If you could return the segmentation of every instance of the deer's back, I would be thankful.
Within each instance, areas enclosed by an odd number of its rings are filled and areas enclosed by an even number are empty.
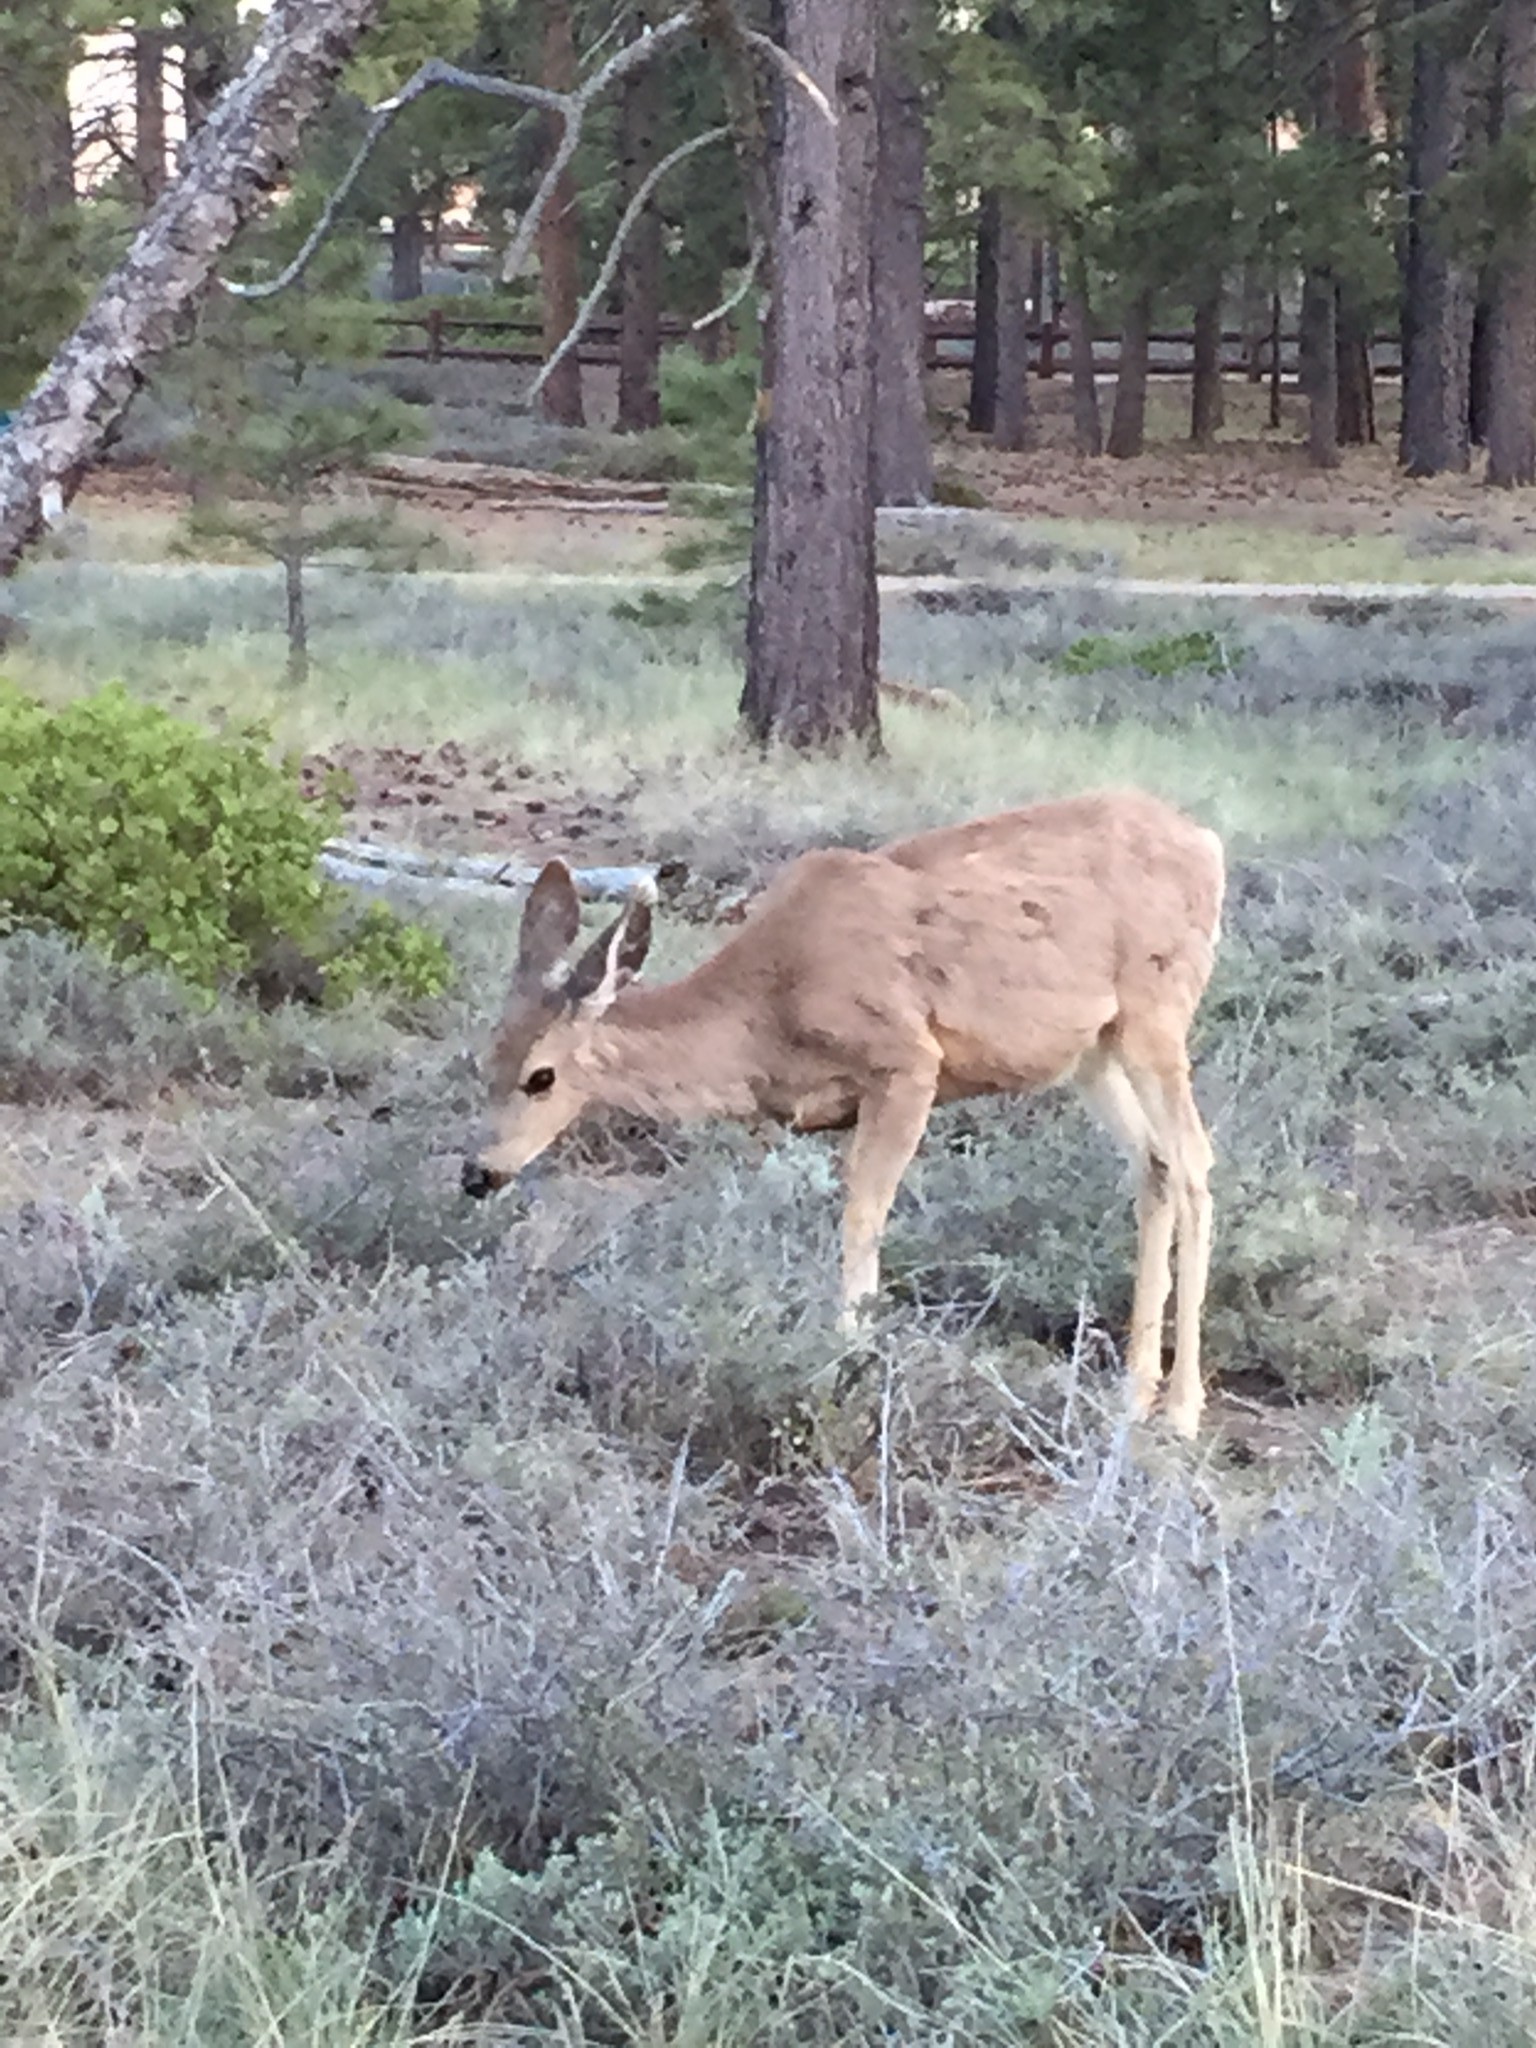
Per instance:
[[[868,854],[834,848],[802,856],[766,893],[735,945],[749,947],[772,1025],[799,1057],[815,1053],[857,1081],[902,1067],[936,1042],[943,1057],[941,1095],[1044,1086],[1065,1075],[1119,1018],[1158,1009],[1181,1037],[1209,977],[1222,890],[1220,841],[1170,807],[1138,793],[1111,793],[1039,805],[918,835]]]

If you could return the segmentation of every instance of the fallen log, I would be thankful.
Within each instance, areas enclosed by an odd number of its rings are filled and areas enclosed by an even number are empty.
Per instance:
[[[511,893],[529,889],[540,871],[538,866],[496,856],[459,856],[433,853],[424,849],[386,846],[375,841],[329,839],[322,848],[319,865],[331,878],[357,886],[379,888],[401,884],[447,893],[458,893],[505,901]],[[571,872],[578,896],[592,902],[623,900],[636,888],[655,888],[656,868],[638,865],[573,868]]]

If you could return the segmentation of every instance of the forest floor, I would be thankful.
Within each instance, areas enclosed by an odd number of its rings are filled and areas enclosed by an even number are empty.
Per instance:
[[[1199,583],[1536,585],[1536,506],[1527,494],[1490,491],[1473,474],[1424,480],[1406,479],[1395,466],[1395,390],[1382,386],[1377,444],[1344,451],[1338,469],[1319,473],[1306,463],[1301,400],[1287,392],[1278,433],[1267,429],[1267,393],[1234,379],[1227,386],[1227,427],[1210,451],[1189,447],[1180,388],[1155,384],[1150,398],[1147,453],[1128,461],[1080,457],[1071,448],[1070,388],[1060,377],[1034,386],[1040,446],[1025,454],[1003,454],[963,429],[963,380],[946,372],[932,382],[940,475],[1063,545],[1102,552],[1124,577]],[[593,509],[428,487],[395,493],[439,532],[450,566],[515,573],[660,577],[668,548],[697,524],[653,502],[622,503],[629,486],[616,481],[612,503]],[[154,560],[175,550],[185,497],[167,470],[148,467],[102,470],[86,484],[74,507],[90,527],[90,550],[117,560]]]

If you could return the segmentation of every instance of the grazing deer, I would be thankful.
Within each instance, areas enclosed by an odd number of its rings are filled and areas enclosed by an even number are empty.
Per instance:
[[[1035,805],[899,841],[872,852],[830,848],[801,855],[762,893],[739,931],[687,977],[657,988],[630,987],[648,951],[654,890],[633,895],[617,920],[572,962],[580,908],[569,870],[558,860],[544,866],[524,907],[516,969],[490,1059],[493,1144],[464,1167],[463,1190],[479,1198],[506,1184],[591,1105],[669,1119],[773,1117],[799,1130],[854,1129],[846,1165],[842,1284],[844,1327],[879,1286],[879,1248],[893,1199],[935,1104],[991,1093],[1028,1093],[1070,1080],[1127,1151],[1137,1170],[1138,1257],[1127,1359],[1131,1413],[1150,1414],[1162,1383],[1162,1330],[1177,1244],[1176,1342],[1165,1416],[1179,1435],[1194,1436],[1203,1404],[1198,1336],[1210,1245],[1209,1144],[1191,1089],[1186,1037],[1212,968],[1224,885],[1224,853],[1218,836],[1142,792],[1104,792]]]

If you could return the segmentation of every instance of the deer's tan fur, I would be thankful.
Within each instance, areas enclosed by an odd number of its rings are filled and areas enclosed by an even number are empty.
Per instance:
[[[1138,1258],[1127,1360],[1133,1413],[1147,1415],[1160,1392],[1163,1321],[1177,1256],[1176,1340],[1165,1414],[1180,1434],[1194,1435],[1202,1405],[1198,1330],[1209,1256],[1211,1149],[1191,1091],[1186,1035],[1212,969],[1225,876],[1220,839],[1160,801],[1129,790],[1059,800],[926,833],[868,853],[832,848],[802,855],[757,900],[740,930],[688,977],[653,989],[630,985],[649,943],[650,904],[637,898],[573,966],[566,959],[579,923],[575,891],[563,864],[548,864],[525,908],[519,963],[492,1055],[493,1144],[465,1169],[466,1190],[484,1194],[519,1172],[588,1106],[600,1104],[670,1119],[774,1117],[802,1130],[854,1128],[846,1166],[842,1292],[845,1317],[878,1290],[880,1242],[896,1191],[935,1103],[1072,1082],[1129,1153],[1137,1171]]]

